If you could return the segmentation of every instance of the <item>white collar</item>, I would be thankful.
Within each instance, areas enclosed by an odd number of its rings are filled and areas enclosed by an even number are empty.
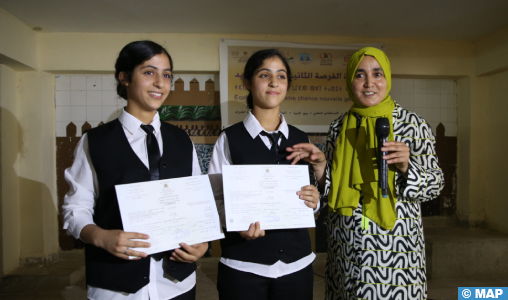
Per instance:
[[[144,124],[144,123],[132,115],[125,111],[125,109],[122,109],[122,110],[119,117],[118,118],[122,125],[122,126],[126,128],[128,132],[132,135],[139,129],[140,129],[140,125]],[[157,133],[160,129],[161,125],[160,118],[158,113],[157,111],[152,120],[148,125],[152,125],[154,129],[155,133]]]
[[[243,122],[245,127],[249,133],[252,138],[254,139],[263,131],[267,132],[261,125],[254,115],[253,115],[251,111],[249,111],[248,116],[245,118]],[[279,116],[281,120],[280,126],[279,126],[278,130],[272,132],[276,132],[278,131],[282,133],[285,137],[287,140],[289,137],[289,132],[288,125],[284,118],[283,114],[279,114]]]

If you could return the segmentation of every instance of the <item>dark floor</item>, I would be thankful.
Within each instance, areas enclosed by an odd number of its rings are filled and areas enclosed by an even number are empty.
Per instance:
[[[84,279],[84,267],[79,265],[82,261],[82,257],[78,259],[74,257],[68,258],[60,258],[60,262],[49,266],[41,266],[37,268],[32,267],[19,269],[5,277],[0,282],[0,300],[40,300],[53,299],[76,300],[86,300],[86,288]],[[216,288],[218,258],[203,258],[198,261],[197,278],[197,300],[213,300],[218,299],[218,294]],[[314,299],[324,299],[324,278],[325,256],[320,254],[314,263],[315,274]],[[72,279],[68,279],[73,276],[78,279],[74,283]],[[66,276],[51,276],[60,273]],[[65,284],[70,281],[72,284]]]
[[[74,276],[75,283],[67,285],[64,283],[69,282],[69,276],[65,277],[51,276],[49,274],[65,273],[69,266],[73,266],[76,270],[76,261],[70,261],[65,264],[56,264],[49,268],[41,266],[39,271],[34,274],[33,267],[30,276],[7,276],[0,281],[0,299],[5,300],[41,300],[45,299],[86,300],[86,290],[83,275],[84,269],[79,269],[79,272],[74,271],[70,276]],[[430,281],[428,285],[428,299],[457,299],[457,287],[462,286],[508,286],[508,278],[482,278],[480,279],[448,279],[444,280]],[[197,270],[197,300],[214,300],[218,299],[216,287],[217,266],[218,258],[204,258],[199,261],[199,266]],[[324,299],[324,279],[326,254],[319,254],[313,265],[315,274],[314,285],[314,299]],[[23,268],[16,271],[19,274],[23,273]],[[71,277],[70,282],[74,282]]]

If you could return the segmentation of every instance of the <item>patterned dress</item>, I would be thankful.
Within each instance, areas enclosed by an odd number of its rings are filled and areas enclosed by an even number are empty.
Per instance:
[[[369,219],[368,230],[361,229],[362,205],[362,194],[358,207],[350,217],[330,212],[327,223],[328,241],[328,253],[326,277],[326,300],[345,299],[402,299],[427,299],[427,289],[425,263],[425,248],[420,203],[434,199],[438,196],[444,185],[442,171],[439,165],[434,146],[435,140],[429,124],[416,114],[402,108],[397,103],[393,113],[393,120],[395,140],[403,142],[410,148],[409,171],[407,180],[397,171],[396,180],[397,201],[396,206],[397,219],[393,230],[385,230]],[[343,124],[344,115],[332,122],[326,145],[327,168],[325,194],[328,195],[330,184],[330,169],[337,138]]]

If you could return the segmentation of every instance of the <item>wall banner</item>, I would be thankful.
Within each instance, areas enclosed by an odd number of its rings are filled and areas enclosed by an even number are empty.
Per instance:
[[[276,42],[220,39],[220,91],[222,127],[225,128],[243,120],[249,111],[246,102],[248,92],[243,83],[243,69],[249,57],[258,50],[273,48],[278,49],[287,59],[292,72],[292,84],[281,106],[281,111],[284,115],[288,123],[293,125],[306,132],[327,132],[332,121],[349,109],[352,103],[348,96],[344,78],[348,59],[355,51],[363,47],[371,46],[383,49],[384,44],[319,45]]]

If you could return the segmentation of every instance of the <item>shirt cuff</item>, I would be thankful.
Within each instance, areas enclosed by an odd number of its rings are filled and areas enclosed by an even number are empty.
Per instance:
[[[316,208],[313,210],[314,214],[318,213],[320,209],[320,204],[321,200],[319,201],[318,202]]]
[[[74,220],[70,221],[70,220],[66,221],[63,226],[63,229],[66,229],[68,235],[72,235],[75,239],[80,239],[80,234],[83,228],[88,225],[91,224],[91,225],[95,225],[96,224],[92,220],[88,220],[84,218],[81,219],[83,220],[79,220],[79,216],[77,219],[75,216]]]

